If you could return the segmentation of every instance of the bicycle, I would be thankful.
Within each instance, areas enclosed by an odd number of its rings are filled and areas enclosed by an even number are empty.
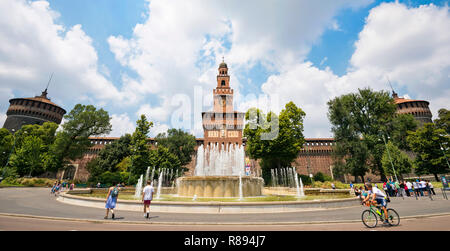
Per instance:
[[[386,218],[384,214],[384,210],[383,210],[378,206],[374,206],[371,202],[370,204],[370,208],[366,210],[363,211],[362,214],[361,218],[364,225],[369,228],[374,228],[377,226],[378,222],[378,217],[383,222],[384,222]],[[388,220],[389,227],[390,226],[395,226],[399,225],[400,221],[400,217],[398,213],[393,209],[391,208],[387,208]]]

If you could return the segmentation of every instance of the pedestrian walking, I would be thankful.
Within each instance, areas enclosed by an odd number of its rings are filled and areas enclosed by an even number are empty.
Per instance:
[[[54,194],[55,192],[56,187],[57,183],[57,182],[56,180],[53,184],[51,191],[52,192],[49,194]]]
[[[409,181],[406,182],[407,192],[408,190],[407,194],[408,196],[412,196],[413,191],[412,187],[412,183]]]
[[[61,187],[61,184],[58,180],[57,183],[55,187],[54,195],[56,196],[59,195]]]
[[[401,181],[399,185],[400,193],[403,198],[406,194],[405,189],[406,191],[406,186],[404,181]]]
[[[423,195],[425,193],[426,191],[428,196],[427,182],[425,180],[421,180],[420,183],[422,190]]]
[[[386,184],[388,194],[387,192],[388,197],[389,196],[392,196],[392,190],[391,181],[389,180]]]
[[[434,187],[432,183],[433,182],[428,182],[429,186],[430,189],[433,195],[437,195],[436,194],[434,190]]]
[[[413,184],[413,189],[415,196],[418,196],[416,197],[420,196],[419,192],[419,188],[418,183],[417,181],[413,181],[412,186]]]
[[[110,210],[112,214],[112,219],[116,218],[115,217],[114,210],[116,206],[117,202],[117,199],[119,194],[119,190],[115,183],[113,183],[113,186],[109,188],[107,196],[105,208],[106,208],[106,216],[103,218],[107,220],[109,213]]]
[[[424,196],[423,192],[424,188],[424,185],[419,178],[418,180],[417,178],[416,182],[418,186],[418,188],[420,195],[421,196],[423,197]]]
[[[153,186],[151,184],[150,180],[148,180],[146,185],[143,190],[142,199],[144,206],[144,217],[149,218],[149,209],[151,202],[153,198],[154,190]]]
[[[395,187],[396,196],[398,197],[402,196],[400,189],[400,186],[398,181],[395,181],[394,185]]]
[[[387,185],[387,183],[385,180],[383,184],[383,189],[385,193],[385,194],[389,196],[390,195],[389,192]]]

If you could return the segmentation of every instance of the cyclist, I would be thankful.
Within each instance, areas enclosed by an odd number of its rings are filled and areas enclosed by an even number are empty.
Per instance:
[[[377,205],[382,207],[380,208],[384,211],[385,219],[384,224],[389,224],[388,219],[388,215],[386,205],[387,207],[387,203],[386,196],[381,190],[369,183],[365,185],[367,192],[368,190],[369,195],[364,199],[363,203],[369,202],[373,205],[377,206]]]

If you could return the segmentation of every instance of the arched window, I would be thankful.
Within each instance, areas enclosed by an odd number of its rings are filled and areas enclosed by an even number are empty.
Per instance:
[[[221,82],[221,86],[225,86],[226,85],[225,80],[222,80]]]

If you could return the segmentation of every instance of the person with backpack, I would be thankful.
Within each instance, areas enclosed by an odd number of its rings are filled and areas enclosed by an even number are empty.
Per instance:
[[[119,193],[119,188],[115,185],[117,184],[113,183],[113,186],[109,188],[107,198],[105,207],[106,209],[106,215],[103,219],[107,219],[109,214],[110,209],[112,214],[112,219],[116,218],[115,217],[114,210],[116,206],[117,200]]]

